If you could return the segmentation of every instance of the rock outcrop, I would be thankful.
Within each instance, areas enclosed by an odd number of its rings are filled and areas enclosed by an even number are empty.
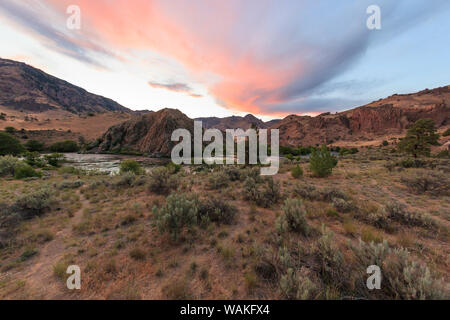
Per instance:
[[[408,127],[420,118],[432,118],[438,127],[450,125],[450,86],[429,90],[425,90],[414,94],[396,95],[347,111],[333,114],[325,113],[315,117],[291,115],[271,127],[280,130],[280,144],[288,146],[330,144],[344,140],[350,142],[375,139],[382,136],[403,134]]]
[[[253,124],[262,129],[268,128],[273,125],[279,122],[281,120],[272,120],[268,122],[265,122],[257,118],[251,114],[249,114],[244,117],[236,116],[227,117],[223,118],[214,117],[196,118],[197,121],[202,121],[204,129],[214,128],[223,131],[227,129],[236,129],[240,128],[245,130],[251,128]]]
[[[194,121],[178,110],[174,109],[164,109],[159,111],[145,114],[137,116],[132,119],[118,125],[111,127],[100,139],[100,143],[98,147],[98,152],[107,152],[134,151],[146,154],[152,156],[165,156],[170,155],[172,148],[177,142],[171,142],[171,136],[174,130],[182,128],[188,130],[193,134]]]

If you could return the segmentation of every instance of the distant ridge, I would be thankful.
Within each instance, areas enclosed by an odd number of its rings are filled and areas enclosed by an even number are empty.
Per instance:
[[[0,59],[0,105],[19,111],[40,112],[51,110],[60,109],[76,114],[93,112],[94,113],[112,111],[116,111],[131,112],[131,110],[110,99],[90,93],[83,89],[28,65],[24,63],[11,60]]]

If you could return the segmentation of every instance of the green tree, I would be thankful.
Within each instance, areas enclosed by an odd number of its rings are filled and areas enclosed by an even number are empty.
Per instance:
[[[73,152],[77,152],[79,151],[79,147],[75,141],[67,140],[68,141],[63,141],[57,142],[50,146],[50,151],[55,152],[66,153]]]
[[[17,131],[16,130],[14,127],[8,126],[9,127],[5,127],[5,132],[9,134],[13,134]]]
[[[398,149],[401,151],[412,154],[416,159],[418,155],[430,156],[430,145],[439,145],[438,140],[439,136],[436,132],[435,124],[433,120],[427,118],[416,121],[414,125],[408,129],[406,136],[402,138],[398,145]]]
[[[324,177],[329,176],[332,172],[333,167],[336,165],[336,160],[332,156],[326,145],[322,145],[321,150],[313,150],[310,159],[310,168],[314,176],[319,177]]]
[[[36,140],[29,140],[25,145],[26,149],[31,152],[39,152],[43,151],[44,147],[44,143],[41,142]]]
[[[0,132],[0,155],[18,155],[26,151],[25,149],[18,140],[9,134],[2,132]]]
[[[125,160],[120,163],[120,172],[121,174],[129,172],[133,173],[136,175],[144,174],[145,172],[140,163],[134,160]]]

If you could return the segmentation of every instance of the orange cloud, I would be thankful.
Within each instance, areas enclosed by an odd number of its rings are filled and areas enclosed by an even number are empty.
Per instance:
[[[93,33],[107,45],[118,50],[147,49],[175,59],[181,63],[195,79],[198,79],[206,84],[210,92],[222,105],[235,110],[256,113],[262,113],[261,105],[281,101],[276,91],[297,76],[302,66],[296,61],[289,60],[284,63],[275,60],[269,55],[241,42],[236,46],[234,27],[241,24],[238,7],[231,1],[209,2],[206,9],[204,2],[176,2],[176,9],[165,2],[142,0],[129,1],[123,0],[108,1],[100,0],[79,0],[77,2],[81,9],[83,26],[83,32]],[[51,0],[54,6],[63,10],[74,1]],[[238,41],[252,41],[251,36]]]

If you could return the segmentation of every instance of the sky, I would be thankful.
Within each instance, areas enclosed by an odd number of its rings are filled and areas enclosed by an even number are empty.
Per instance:
[[[347,110],[398,93],[408,93],[450,84],[450,1],[446,0],[308,0],[56,0],[0,0],[0,57],[24,62],[94,93],[110,98],[133,110],[177,108],[191,117],[243,115],[252,113],[265,120],[282,117],[290,114],[309,115]],[[371,14],[366,11],[371,4],[380,7],[381,29],[369,29],[366,23]],[[80,10],[80,28],[68,28],[67,20],[73,21],[73,11],[68,13],[67,8],[75,4]]]

